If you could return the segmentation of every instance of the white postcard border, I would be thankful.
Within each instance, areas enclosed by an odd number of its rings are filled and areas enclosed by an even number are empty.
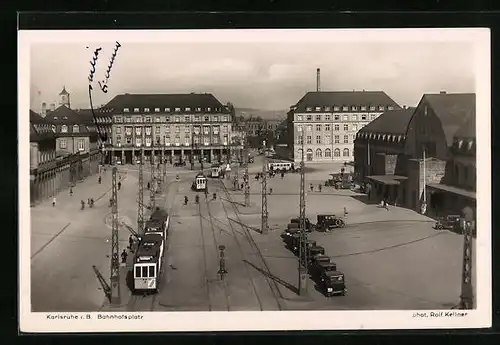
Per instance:
[[[19,319],[20,330],[24,332],[126,332],[149,331],[209,331],[286,330],[411,329],[473,328],[490,327],[492,322],[491,236],[491,116],[490,99],[491,95],[490,78],[490,29],[481,28],[461,29],[321,30],[116,30],[96,31],[42,30],[18,31],[18,100],[19,108],[18,121],[19,163],[19,284]],[[31,313],[30,260],[29,154],[29,150],[30,44],[37,43],[116,42],[135,42],[147,43],[151,42],[289,42],[293,41],[316,42],[321,41],[330,42],[403,41],[407,42],[452,41],[472,42],[476,53],[476,98],[477,134],[477,168],[478,172],[477,191],[477,234],[475,260],[474,268],[477,272],[477,287],[476,292],[477,308],[466,312],[468,316],[458,317],[413,318],[414,311],[291,311],[269,312],[216,312],[92,313]],[[99,320],[99,315],[121,315],[131,319],[113,320]],[[62,320],[50,320],[51,315],[73,315],[78,319]]]

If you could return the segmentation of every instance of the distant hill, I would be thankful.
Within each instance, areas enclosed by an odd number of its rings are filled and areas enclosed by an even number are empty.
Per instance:
[[[250,116],[254,117],[258,117],[259,115],[262,119],[269,120],[284,120],[286,117],[287,110],[264,110],[249,108],[235,108],[235,112],[237,116],[241,116],[242,115],[246,118],[250,117]]]

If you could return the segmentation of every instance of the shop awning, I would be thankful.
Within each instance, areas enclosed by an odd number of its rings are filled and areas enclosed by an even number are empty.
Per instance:
[[[401,180],[405,180],[408,178],[404,176],[394,175],[373,175],[371,176],[367,176],[368,179],[373,181],[379,183],[386,185],[399,185]]]
[[[427,184],[427,188],[428,187],[442,191],[447,192],[466,197],[472,199],[476,200],[476,192],[471,191],[460,188],[453,186],[443,184],[439,184],[431,183],[432,184]]]

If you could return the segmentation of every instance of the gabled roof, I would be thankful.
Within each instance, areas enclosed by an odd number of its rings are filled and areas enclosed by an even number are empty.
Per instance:
[[[227,112],[226,107],[210,93],[170,94],[127,94],[117,95],[103,107],[102,111],[107,111],[123,113],[123,108],[129,108],[132,114],[134,108],[139,108],[142,113],[145,108],[149,108],[151,113],[156,108],[160,108],[163,113],[167,107],[173,112],[175,108],[181,108],[181,112],[184,112],[185,108],[192,108],[191,113],[197,107],[204,108],[204,112],[207,112],[206,108],[211,108],[211,112],[218,112],[222,111]],[[215,111],[219,108],[222,110]]]
[[[454,135],[469,121],[470,117],[473,117],[475,122],[475,94],[471,93],[457,93],[455,94],[441,93],[439,94],[424,94],[423,98],[436,115],[440,120],[446,139],[448,146],[452,145]],[[468,131],[465,128],[464,131]]]
[[[457,139],[476,139],[476,121],[475,112],[476,111],[472,112],[468,118],[464,123],[453,136]]]
[[[368,133],[391,134],[397,134],[406,135],[407,129],[411,119],[415,111],[415,108],[409,108],[403,109],[390,111],[386,111],[377,118],[362,128],[358,133]]]
[[[334,91],[326,92],[320,91],[322,92],[308,92],[296,105],[296,112],[305,112],[307,107],[320,107],[331,106],[329,107],[338,106],[386,106],[393,106],[396,110],[401,107],[383,91]]]
[[[93,119],[88,117],[87,115],[80,116],[80,114],[73,110],[65,106],[67,105],[61,105],[53,111],[47,112],[46,119],[52,123],[57,124],[64,124],[68,125],[77,124],[88,124],[93,123]]]
[[[30,110],[30,123],[37,124],[50,124],[49,121],[48,121],[39,114],[35,112],[32,110]]]

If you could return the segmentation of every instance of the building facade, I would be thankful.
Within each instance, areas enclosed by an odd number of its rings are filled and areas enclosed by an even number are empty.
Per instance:
[[[166,159],[170,161],[196,161],[202,159],[206,161],[227,161],[230,155],[233,119],[231,110],[226,106],[222,105],[212,94],[157,94],[153,95],[139,94],[125,94],[117,96],[100,109],[100,113],[105,113],[112,117],[112,147],[105,149],[111,153],[112,160],[125,164],[133,164],[138,162],[143,152],[146,161],[153,155],[160,161]]]
[[[360,179],[370,182],[372,199],[379,201],[383,199],[428,215],[459,214],[464,207],[469,206],[475,213],[476,205],[475,106],[475,94],[449,94],[442,92],[438,94],[425,94],[415,110],[397,114],[386,113],[375,122],[365,128],[358,134],[355,146],[355,167]]]
[[[302,140],[305,152],[304,157],[307,162],[348,162],[354,160],[354,140],[357,132],[387,110],[400,109],[400,106],[385,93],[376,91],[354,91],[350,92],[309,92],[295,105],[290,108],[287,117],[288,148],[292,151],[290,155],[295,162],[300,162],[302,155]]]
[[[57,108],[51,105],[50,110],[43,106],[43,116],[30,110],[30,199],[32,204],[58,194],[61,190],[65,189],[88,176],[97,172],[101,155],[97,149],[97,133],[91,117],[79,114],[69,108],[69,94],[64,88],[60,95],[62,105]]]

